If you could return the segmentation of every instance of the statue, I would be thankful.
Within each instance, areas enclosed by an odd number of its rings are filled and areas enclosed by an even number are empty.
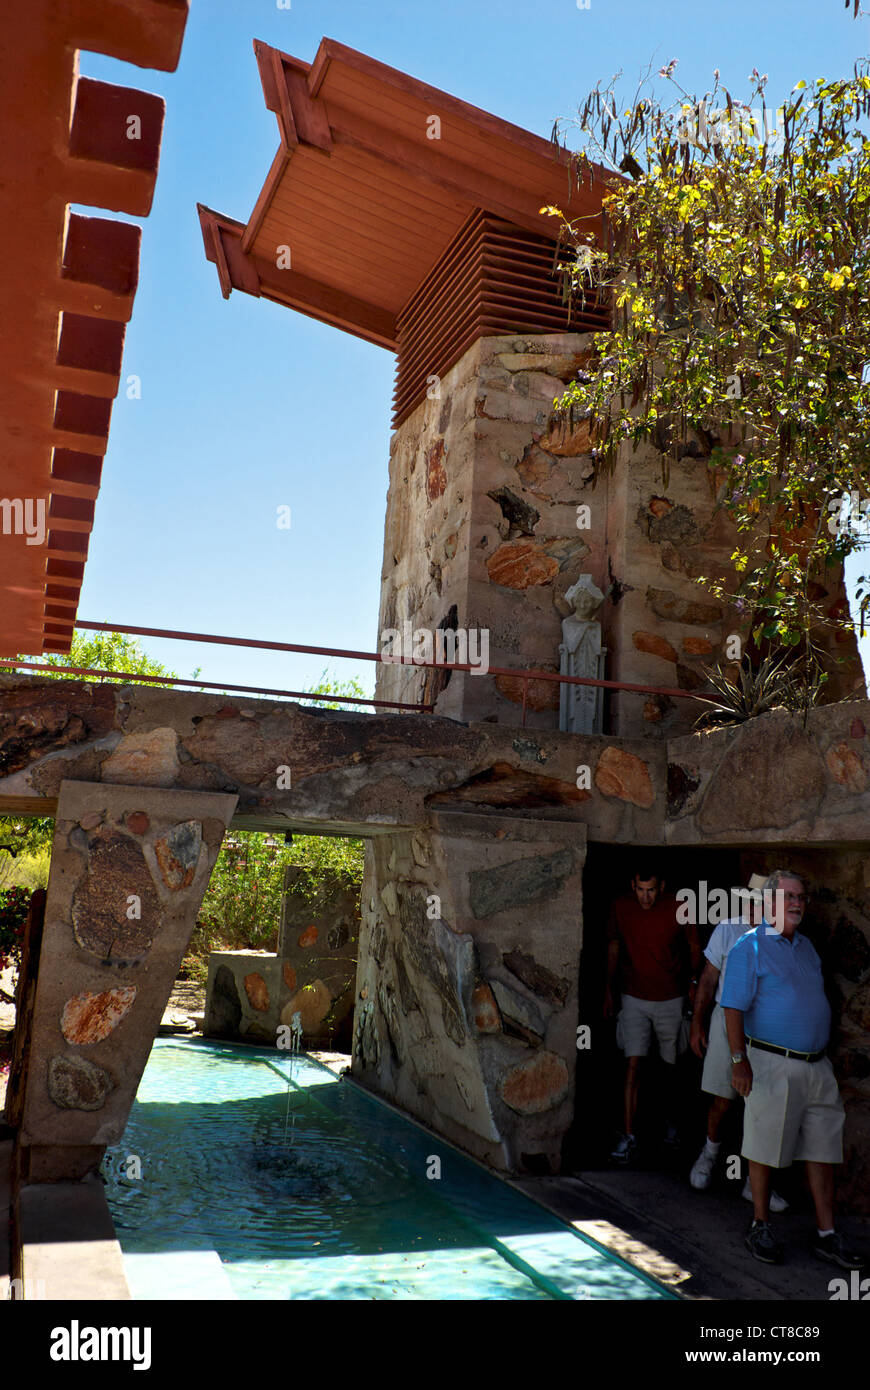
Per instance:
[[[603,679],[606,651],[601,644],[601,624],[592,618],[606,598],[588,574],[583,574],[565,594],[565,599],[573,607],[573,614],[562,620],[563,641],[560,645],[560,675]],[[561,684],[560,689],[560,731],[600,735],[603,727],[603,689],[599,687]]]

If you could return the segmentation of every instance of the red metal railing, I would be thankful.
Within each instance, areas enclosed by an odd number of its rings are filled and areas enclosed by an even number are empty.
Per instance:
[[[335,657],[444,670],[480,672],[480,666],[469,663],[428,661],[419,659],[387,658],[381,653],[215,635],[203,633],[79,621],[76,629],[98,632],[115,632],[129,635]],[[283,690],[238,685],[230,682],[212,682],[65,667],[69,674],[109,676],[125,681],[134,680],[207,689],[306,699],[320,702],[331,701],[421,712],[432,712],[433,704],[388,701]],[[709,697],[680,689],[588,677],[567,676],[558,672],[531,668],[505,668],[489,666],[484,674],[522,680],[523,727],[526,721],[528,682],[533,680],[617,690],[711,703]],[[56,670],[49,663],[18,663],[11,659],[0,659],[0,667],[39,670]]]

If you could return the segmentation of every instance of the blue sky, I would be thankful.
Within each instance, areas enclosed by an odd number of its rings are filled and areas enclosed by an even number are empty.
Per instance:
[[[154,207],[143,225],[140,281],[121,374],[141,377],[142,400],[117,398],[79,612],[79,618],[375,651],[394,367],[392,354],[268,302],[237,293],[223,301],[214,267],[205,260],[196,211],[198,201],[246,222],[278,145],[276,119],[265,107],[252,47],[256,37],[309,61],[326,34],[545,137],[557,118],[570,117],[594,83],[622,70],[632,91],[640,71],[679,58],[677,73],[687,90],[707,88],[715,66],[736,96],[744,96],[752,67],[768,73],[771,104],[777,106],[800,78],[846,75],[868,48],[867,20],[853,21],[839,0],[729,0],[714,6],[691,0],[592,0],[588,11],[572,0],[406,0],[293,0],[288,10],[272,0],[193,0],[177,73],[152,73],[91,54],[81,54],[82,74],[162,93],[168,104]],[[184,675],[200,665],[203,679],[298,689],[317,681],[327,659],[146,640],[148,650]],[[332,673],[373,688],[373,665],[354,661],[330,662]],[[291,530],[276,528],[276,508],[291,507]]]

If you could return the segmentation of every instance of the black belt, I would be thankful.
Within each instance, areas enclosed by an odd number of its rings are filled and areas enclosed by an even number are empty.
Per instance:
[[[817,1062],[826,1056],[826,1050],[809,1053],[789,1049],[747,1037],[746,1041],[749,1046],[762,1050],[808,1062]]]

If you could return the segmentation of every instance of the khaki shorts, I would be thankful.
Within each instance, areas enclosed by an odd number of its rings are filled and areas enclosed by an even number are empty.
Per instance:
[[[731,1100],[735,1100],[739,1097],[731,1082],[732,1071],[731,1052],[727,1037],[724,1013],[720,1005],[716,1003],[711,1017],[708,1032],[708,1045],[704,1060],[701,1087],[704,1092]]]
[[[647,1001],[623,994],[621,1009],[617,1019],[616,1038],[617,1044],[627,1057],[648,1055],[653,1034],[656,1038],[660,1055],[663,1061],[672,1064],[676,1061],[684,1001],[682,997],[663,1001]]]
[[[785,1168],[793,1161],[806,1160],[836,1164],[843,1162],[842,1138],[844,1122],[844,1109],[831,1063],[827,1057],[812,1063],[760,1050],[749,1044],[747,1053],[753,1074],[752,1088],[745,1102],[743,1157],[774,1168]]]

